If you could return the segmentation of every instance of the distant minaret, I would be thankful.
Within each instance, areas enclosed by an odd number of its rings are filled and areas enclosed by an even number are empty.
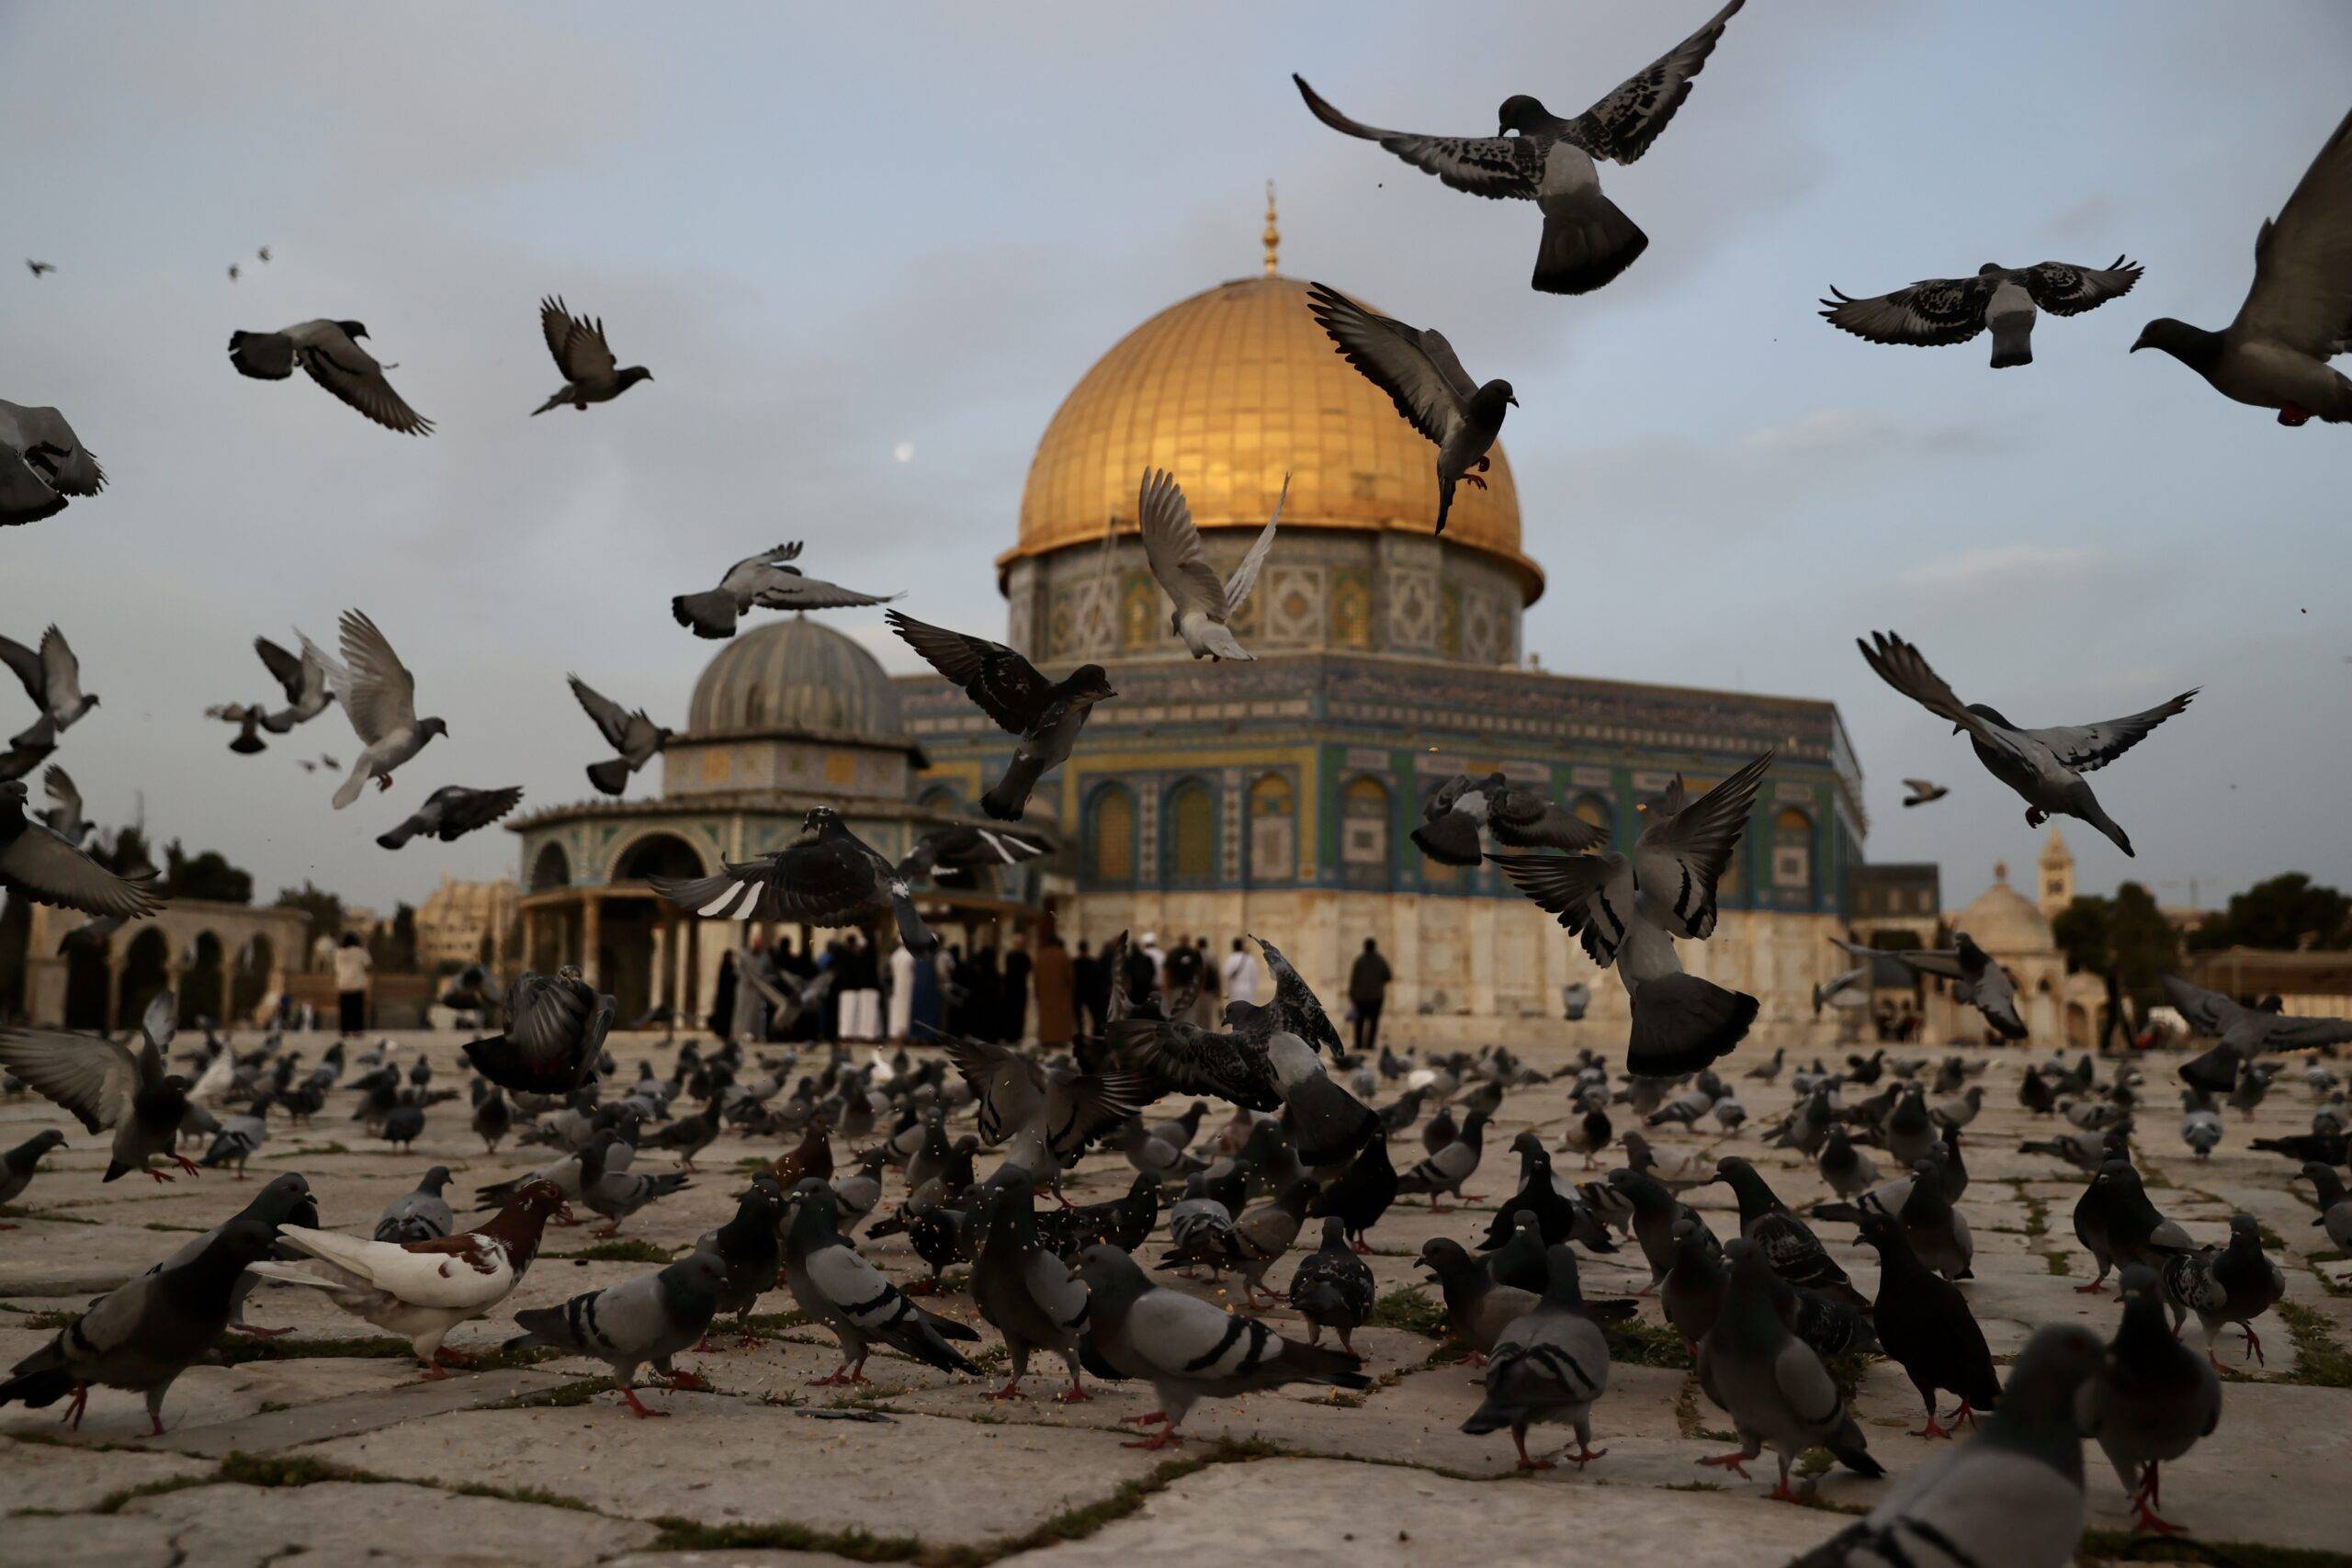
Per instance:
[[[2053,828],[2048,834],[2040,861],[2040,888],[2039,906],[2045,918],[2053,919],[2073,902],[2075,896],[2075,858],[2057,830]]]

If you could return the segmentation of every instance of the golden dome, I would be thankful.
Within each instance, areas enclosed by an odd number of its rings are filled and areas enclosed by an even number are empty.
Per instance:
[[[1341,358],[1310,314],[1305,284],[1268,275],[1227,283],[1180,301],[1136,328],[1095,364],[1059,407],[1037,448],[1023,492],[1018,543],[997,564],[1102,540],[1107,517],[1133,528],[1138,482],[1149,466],[1168,468],[1182,485],[1195,523],[1204,527],[1261,528],[1289,475],[1282,527],[1367,529],[1430,534],[1436,516],[1435,448],[1396,412],[1387,398]],[[1482,490],[1458,486],[1443,539],[1498,559],[1517,571],[1531,603],[1543,588],[1542,570],[1522,555],[1520,512],[1510,468],[1498,444]]]

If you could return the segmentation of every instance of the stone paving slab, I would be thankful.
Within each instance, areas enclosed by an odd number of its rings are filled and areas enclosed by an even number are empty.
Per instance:
[[[327,1483],[294,1488],[223,1484],[181,1490],[133,1500],[121,1510],[124,1517],[158,1524],[187,1562],[247,1568],[309,1560],[326,1565],[354,1562],[435,1563],[458,1568],[498,1568],[506,1563],[563,1568],[649,1543],[656,1532],[650,1527],[578,1510],[486,1497],[457,1495],[424,1486]]]
[[[212,1466],[174,1455],[97,1451],[59,1444],[10,1441],[0,1453],[0,1515],[13,1515],[27,1509],[74,1511],[91,1509],[112,1494],[153,1483],[207,1473]],[[13,1550],[0,1544],[0,1560],[15,1561]],[[0,1533],[12,1527],[0,1523]]]

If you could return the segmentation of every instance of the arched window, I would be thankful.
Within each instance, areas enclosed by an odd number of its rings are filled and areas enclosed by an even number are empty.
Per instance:
[[[162,930],[151,926],[135,936],[126,947],[119,965],[116,1019],[119,1027],[136,1027],[149,1001],[168,985],[169,943]]]
[[[549,843],[542,847],[533,863],[529,882],[529,891],[536,892],[563,887],[570,885],[571,878],[568,856],[559,844]]]
[[[1136,816],[1134,797],[1125,787],[1114,784],[1099,790],[1090,802],[1085,834],[1087,876],[1096,885],[1131,885],[1136,875]]]
[[[1286,778],[1271,773],[1257,779],[1249,791],[1249,875],[1253,885],[1292,881],[1297,875],[1295,795]]]
[[[1206,784],[1195,779],[1180,784],[1167,797],[1164,811],[1165,879],[1171,882],[1198,884],[1214,880],[1217,870],[1217,828],[1216,801]]]
[[[1573,815],[1585,822],[1601,829],[1606,836],[1604,844],[1614,843],[1614,811],[1610,803],[1599,795],[1586,794],[1576,798],[1570,808]]]
[[[1351,886],[1385,889],[1390,884],[1389,833],[1391,810],[1389,791],[1376,779],[1360,775],[1343,786],[1340,804],[1340,856],[1343,879]]]
[[[1814,886],[1814,828],[1810,817],[1801,809],[1792,807],[1783,808],[1774,818],[1772,834],[1772,882],[1775,889],[1809,897]]]
[[[199,1018],[225,1020],[227,999],[222,988],[225,945],[214,931],[200,931],[187,953],[178,983],[179,1021],[184,1026],[193,1026]]]
[[[634,840],[617,858],[611,879],[615,883],[643,881],[654,876],[692,879],[707,874],[701,856],[684,840],[670,833],[653,833]]]
[[[956,792],[948,786],[937,785],[924,791],[919,798],[918,805],[925,812],[939,815],[959,815],[963,808]]]

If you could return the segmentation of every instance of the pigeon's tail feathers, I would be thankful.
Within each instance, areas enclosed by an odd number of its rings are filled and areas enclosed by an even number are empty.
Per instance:
[[[0,1383],[0,1405],[19,1402],[30,1408],[44,1408],[73,1392],[77,1381],[62,1367],[38,1367]]]
[[[1425,822],[1412,831],[1409,838],[1430,858],[1448,866],[1473,867],[1481,863],[1481,849],[1478,825],[1473,818],[1460,811],[1448,811],[1433,821]]]
[[[415,834],[412,818],[378,836],[377,842],[385,850],[400,850]]]
[[[1686,973],[1669,975],[1645,981],[1633,996],[1627,1070],[1644,1076],[1670,1077],[1698,1071],[1730,1052],[1745,1036],[1758,1012],[1758,998]]]
[[[1867,1450],[1861,1432],[1850,1416],[1825,1446],[1834,1458],[1850,1471],[1867,1479],[1876,1479],[1885,1475],[1885,1470]]]
[[[550,396],[547,400],[532,412],[533,418],[560,406],[567,400],[567,389]]]
[[[2128,835],[2123,829],[2108,816],[2096,801],[2092,799],[2080,813],[2081,818],[2114,843],[2127,857],[2136,858]]]
[[[229,345],[229,353],[234,367],[242,375],[256,378],[281,379],[290,377],[295,364],[295,351],[292,340],[282,333],[249,333],[232,332]]]
[[[2035,315],[2030,311],[1990,317],[1988,321],[1992,338],[1991,368],[2023,367],[2032,363],[2031,334]]]
[[[1001,779],[982,797],[982,806],[989,816],[999,820],[1021,820],[1030,795],[1046,769],[1043,761],[1023,753],[1015,755]]]
[[[940,944],[939,938],[927,928],[922,919],[904,884],[894,880],[890,886],[890,898],[894,916],[902,943],[916,956],[924,956],[935,952]]]
[[[345,1283],[316,1273],[299,1264],[270,1259],[262,1259],[247,1265],[247,1271],[258,1277],[282,1283],[303,1285],[333,1293],[348,1293],[349,1288]]]
[[[1513,1426],[1520,1416],[1516,1406],[1498,1404],[1491,1397],[1483,1402],[1463,1424],[1461,1430],[1469,1435],[1485,1435]]]
[[[1221,660],[1254,661],[1254,656],[1242,648],[1227,626],[1221,623],[1211,621],[1201,626],[1199,637],[1203,650],[1211,658]]]
[[[691,629],[696,636],[710,639],[727,639],[736,632],[738,611],[733,595],[724,590],[712,590],[702,592],[673,596],[673,615],[679,624]]]
[[[1372,1380],[1361,1371],[1362,1359],[1335,1348],[1311,1346],[1286,1338],[1275,1362],[1294,1379],[1352,1390],[1362,1390],[1371,1386]]]
[[[1596,187],[1582,190],[1545,210],[1544,228],[1532,283],[1537,291],[1578,296],[1600,288],[1613,280],[1636,260],[1649,243],[1647,235]]]
[[[756,876],[729,872],[712,876],[694,879],[649,878],[649,885],[659,897],[706,918],[749,919],[762,903],[765,885]]]
[[[588,765],[585,771],[592,784],[603,794],[618,796],[625,792],[630,773],[627,759],[616,757]]]
[[[363,754],[355,763],[349,775],[334,795],[332,803],[334,809],[340,810],[347,807],[358,800],[373,771],[370,761]]]

